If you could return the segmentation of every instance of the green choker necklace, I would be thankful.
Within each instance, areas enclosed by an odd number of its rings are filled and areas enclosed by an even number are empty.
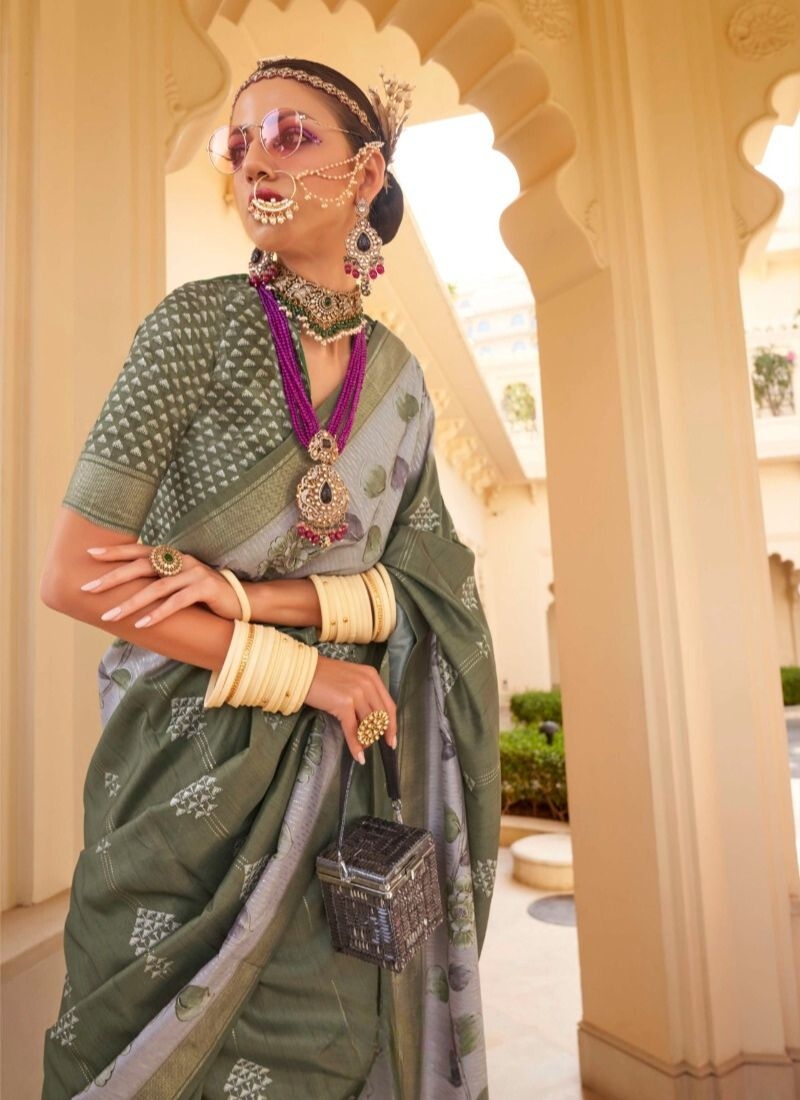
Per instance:
[[[323,345],[360,331],[365,323],[360,289],[358,285],[351,291],[335,291],[308,280],[284,266],[280,260],[274,260],[271,266],[274,273],[267,283],[282,311],[300,324],[302,330]]]

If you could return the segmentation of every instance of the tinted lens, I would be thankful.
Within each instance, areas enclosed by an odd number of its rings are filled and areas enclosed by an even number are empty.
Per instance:
[[[247,140],[243,131],[238,127],[222,126],[212,134],[207,146],[210,158],[215,168],[224,173],[233,173],[242,166],[247,150]]]
[[[265,149],[275,157],[284,158],[292,155],[300,146],[303,140],[303,125],[301,117],[297,111],[290,109],[276,109],[268,113],[263,119],[261,129],[261,138]]]

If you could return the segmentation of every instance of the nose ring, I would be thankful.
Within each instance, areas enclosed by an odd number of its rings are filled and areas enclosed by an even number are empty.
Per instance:
[[[257,178],[253,186],[253,193],[249,201],[248,208],[255,219],[263,224],[282,224],[288,220],[292,220],[294,215],[299,209],[295,196],[297,189],[297,182],[291,173],[280,170],[274,170],[274,174],[283,174],[288,176],[292,182],[292,192],[289,197],[276,200],[259,198],[256,193],[259,183],[264,179],[264,172]]]

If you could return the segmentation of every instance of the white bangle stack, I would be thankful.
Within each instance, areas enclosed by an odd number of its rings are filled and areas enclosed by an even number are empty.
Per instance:
[[[311,686],[318,661],[318,650],[294,639],[274,627],[236,619],[234,623],[234,632],[220,672],[212,671],[204,700],[206,709],[226,705],[260,707],[266,711],[290,714],[301,708]]]
[[[389,574],[380,562],[364,573],[348,575],[309,575],[319,597],[321,616],[320,640],[344,643],[353,642],[386,641],[396,625],[397,611],[394,590]]]

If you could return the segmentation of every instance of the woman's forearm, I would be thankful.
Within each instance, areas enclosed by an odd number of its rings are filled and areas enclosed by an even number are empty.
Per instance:
[[[319,600],[313,583],[308,578],[251,582],[243,582],[243,586],[251,606],[252,620],[256,622],[299,627],[314,626],[320,629],[322,621]]]
[[[135,628],[134,622],[162,604],[163,600],[159,599],[120,619],[103,621],[100,617],[104,612],[130,598],[152,582],[152,577],[140,578],[118,585],[104,593],[91,594],[80,590],[80,584],[98,575],[97,562],[89,559],[81,574],[70,578],[70,588],[74,585],[75,593],[65,597],[63,587],[59,599],[47,605],[66,615],[175,660],[216,671],[221,669],[233,635],[233,623],[198,604],[176,611],[165,619],[145,628]]]

